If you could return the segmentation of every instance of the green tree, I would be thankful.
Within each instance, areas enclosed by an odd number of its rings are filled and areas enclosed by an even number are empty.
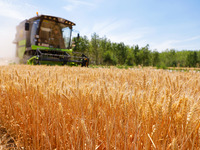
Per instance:
[[[155,51],[153,51],[152,54],[152,65],[155,66],[159,65],[160,60],[159,56],[159,52]]]
[[[100,50],[100,41],[99,34],[98,36],[95,32],[91,37],[91,51],[94,57],[95,63],[97,66],[99,64],[99,60]]]
[[[117,56],[116,56],[118,59],[118,63],[122,65],[125,64],[125,61],[127,57],[127,48],[123,42],[122,42],[118,44],[117,45]]]
[[[139,56],[139,50],[140,52],[139,47],[140,46],[136,45],[133,50],[134,60],[135,64],[138,65],[141,63],[141,60]]]
[[[100,64],[103,64],[104,62],[104,57],[108,55],[106,55],[104,54],[108,51],[112,52],[111,51],[111,44],[110,40],[108,40],[105,36],[102,38],[100,38],[100,45],[99,56]]]
[[[128,47],[127,45],[127,57],[126,62],[125,60],[126,65],[131,66],[135,65],[134,60],[134,52],[133,54],[134,48],[132,47]]]
[[[114,57],[112,52],[110,51],[106,51],[104,54],[103,60],[104,64],[111,65],[116,65],[117,63],[117,61],[115,57]]]
[[[75,42],[75,46],[73,50],[76,51],[84,53],[87,53],[89,50],[89,41],[87,37],[88,36],[83,36],[85,37],[80,37],[79,40],[75,39],[72,40]]]
[[[187,56],[187,63],[186,63],[188,67],[196,67],[197,62],[198,64],[198,59],[197,52],[195,51],[190,51]]]
[[[149,45],[148,44],[144,47],[142,47],[137,56],[140,61],[139,60],[139,64],[146,66],[149,66],[151,61],[150,60],[150,54]]]
[[[198,52],[194,51],[193,58],[193,65],[195,68],[198,62],[198,58],[197,53]]]
[[[187,67],[196,67],[199,62],[200,58],[200,51],[191,51],[187,50],[177,51],[173,49],[168,50],[168,49],[160,53],[156,51],[151,51],[148,44],[144,47],[141,48],[137,45],[130,47],[124,44],[123,42],[119,43],[114,43],[109,40],[105,36],[101,38],[95,33],[93,33],[90,40],[85,36],[79,38],[81,39],[74,38],[73,40],[76,46],[72,49],[75,51],[83,53],[87,55],[90,59],[90,63],[101,64],[105,64],[112,65],[119,64],[123,65],[126,64],[131,66],[133,65],[137,65],[144,64],[142,65],[147,66],[151,65],[155,66],[159,65],[169,67],[174,67],[178,66],[183,67],[189,66]]]
[[[169,49],[166,50],[160,54],[160,59],[162,63],[163,64],[164,64],[168,67],[176,67],[177,65],[176,55],[176,51],[174,49],[168,50]]]

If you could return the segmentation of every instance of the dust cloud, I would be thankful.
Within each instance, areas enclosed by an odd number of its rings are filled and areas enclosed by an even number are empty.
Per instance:
[[[0,65],[6,65],[15,63],[19,63],[18,58],[16,58],[16,44],[13,43],[13,42],[15,38],[16,31],[16,27],[18,23],[17,21],[10,21],[10,22],[2,24],[0,26],[2,30],[1,29],[0,40]]]
[[[3,41],[0,45],[0,65],[7,65],[12,64],[16,63],[15,64],[19,63],[19,59],[20,58],[16,57],[16,46],[12,43],[11,39],[6,41],[4,40],[6,39],[3,39],[4,43]],[[0,39],[2,42],[1,38]]]
[[[13,64],[18,64],[19,62],[19,58],[15,57],[16,58],[0,58],[0,66],[3,66]]]

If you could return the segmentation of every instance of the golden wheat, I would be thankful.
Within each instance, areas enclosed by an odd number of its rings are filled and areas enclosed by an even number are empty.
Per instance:
[[[0,124],[6,129],[8,134],[12,136],[18,149],[119,149],[199,149],[200,145],[199,131],[200,123],[200,106],[199,102],[200,92],[200,74],[193,72],[171,72],[160,70],[156,70],[148,68],[144,69],[133,69],[101,68],[60,67],[56,66],[38,66],[13,65],[9,66],[0,66]]]

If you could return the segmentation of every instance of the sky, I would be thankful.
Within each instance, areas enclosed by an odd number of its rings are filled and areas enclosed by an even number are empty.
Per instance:
[[[12,43],[15,37],[16,31],[16,26],[23,20],[36,16],[36,13],[56,16],[61,17],[76,23],[74,31],[79,31],[81,36],[85,35],[90,39],[92,34],[95,32],[101,37],[105,37],[113,42],[123,42],[128,46],[139,45],[140,48],[149,44],[151,50],[156,50],[161,52],[167,49],[184,50],[200,50],[200,0],[122,0],[47,0],[0,0],[0,21],[1,19],[0,28],[0,58],[5,57],[15,57],[15,45]]]

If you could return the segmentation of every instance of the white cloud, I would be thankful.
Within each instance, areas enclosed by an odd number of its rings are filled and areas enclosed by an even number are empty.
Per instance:
[[[123,19],[117,20],[119,19],[111,18],[113,19],[108,18],[110,19],[99,20],[92,23],[90,25],[80,29],[81,33],[81,34],[86,35],[90,38],[91,34],[95,32],[101,37],[105,36],[113,42],[123,42],[128,45],[132,46],[137,44],[141,47],[145,46],[148,44],[150,45],[150,49],[154,50],[155,49],[156,49],[161,52],[167,49],[175,49],[179,50],[186,49],[195,49],[193,48],[198,46],[192,46],[192,42],[200,39],[199,35],[196,36],[183,38],[183,37],[177,39],[173,38],[166,39],[166,36],[162,36],[157,34],[156,28],[152,27],[134,27],[133,23],[134,21],[133,20]]]
[[[70,12],[71,11],[76,10],[80,7],[84,6],[85,7],[89,7],[94,9],[97,5],[99,2],[99,0],[92,0],[94,1],[90,0],[85,0],[87,1],[79,0],[67,0],[67,1],[69,4],[65,6],[64,7],[65,10]]]
[[[110,19],[108,20],[100,22],[102,21],[100,21],[95,23],[92,29],[94,33],[95,32],[100,33],[104,35],[108,34],[112,32],[117,32],[115,31],[121,32],[123,29],[123,27],[126,23],[127,25],[129,21],[127,20],[122,20]]]
[[[131,20],[124,20],[126,19],[118,20],[114,20],[114,19],[112,20],[94,24],[93,32],[96,32],[102,36],[106,35],[111,41],[116,42],[123,42],[131,46],[134,44],[138,44],[141,46],[146,46],[146,44],[148,44],[147,40],[145,40],[149,35],[154,33],[154,29],[149,27],[139,27],[131,28],[130,26],[131,22],[134,22]],[[126,30],[129,29],[131,30]]]
[[[152,42],[151,44],[150,42],[150,45],[152,49],[156,49],[160,52],[164,50],[169,49],[175,48],[174,45],[175,44],[181,42],[178,40],[167,40],[162,42],[156,43]]]
[[[75,5],[68,5],[63,8],[68,11],[72,11],[77,7]]]
[[[194,36],[189,38],[188,38],[182,41],[184,41],[184,42],[188,41],[192,41],[200,39],[200,36]]]
[[[7,17],[14,19],[16,19],[20,20],[24,18],[23,14],[18,11],[19,7],[15,5],[14,4],[9,2],[10,1],[0,1],[0,9],[1,7],[0,12],[0,16]]]
[[[123,42],[127,45],[128,45],[132,46],[137,44],[141,47],[148,45],[146,44],[150,44],[147,39],[150,35],[154,34],[155,30],[154,28],[148,27],[131,27],[133,20],[125,19],[118,19],[112,18],[114,19],[99,20],[92,24],[91,23],[89,27],[85,27],[81,29],[80,28],[81,34],[86,35],[90,38],[91,34],[93,34],[95,31],[100,37],[104,37],[105,36],[113,42],[117,42],[118,43]]]
[[[93,6],[95,5],[95,1],[91,2],[92,1],[88,1],[74,0],[69,0],[67,1],[75,5],[80,5]]]
[[[2,22],[0,25],[1,31],[0,42],[1,40],[0,46],[0,50],[1,56],[0,54],[1,59],[3,57],[9,58],[7,57],[15,57],[15,44],[13,44],[13,41],[15,37],[16,31],[16,27],[19,23],[21,21],[27,18],[31,15],[36,13],[33,13],[34,9],[34,7],[33,5],[29,5],[26,1],[10,0],[0,0],[0,19]]]
[[[186,49],[196,49],[194,48],[198,46],[195,45],[195,47],[192,43],[192,41],[194,41],[200,39],[200,36],[192,36],[194,37],[189,37],[185,39],[177,40],[166,40],[159,42],[151,42],[150,45],[152,49],[156,49],[161,52],[162,51],[168,49],[175,49],[179,50]]]
[[[35,14],[36,16],[36,11],[39,11],[39,13],[47,12],[51,11],[49,9],[43,8],[39,6],[34,6],[34,5],[27,2],[27,0],[0,0],[0,17],[6,17],[7,19],[10,18],[20,21],[19,20],[21,21],[28,18],[33,17]]]

